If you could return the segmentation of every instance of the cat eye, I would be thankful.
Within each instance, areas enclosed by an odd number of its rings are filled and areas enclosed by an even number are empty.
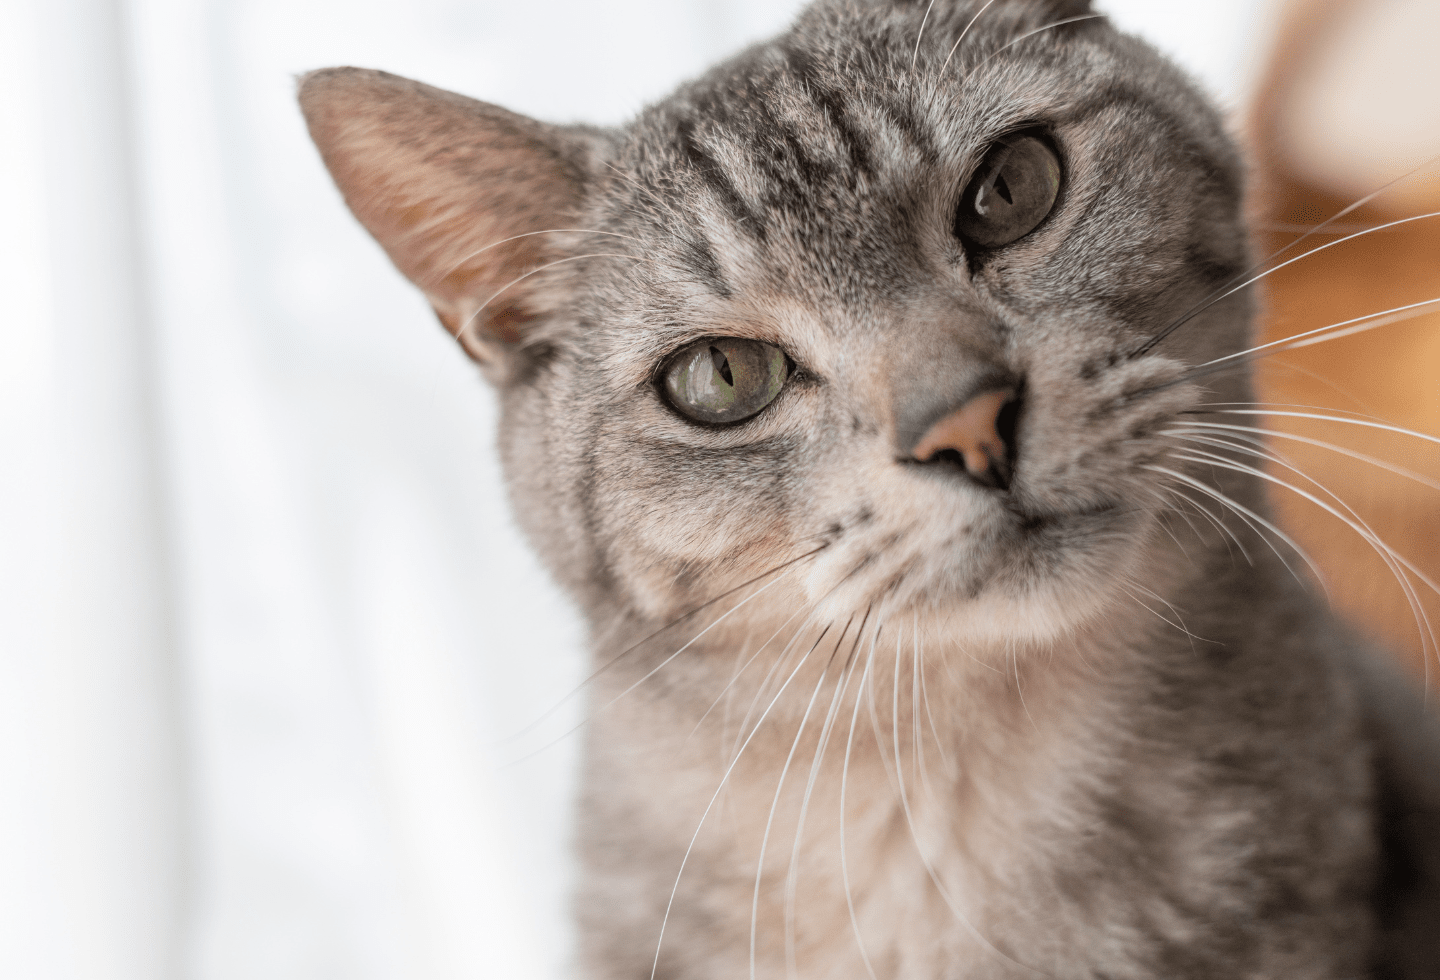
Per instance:
[[[779,347],[755,340],[735,338],[717,338],[696,343],[679,352],[665,366],[663,376],[664,387],[671,404],[683,414],[698,421],[714,424],[737,423],[757,414],[777,397],[789,375],[789,361]]]
[[[999,141],[988,151],[975,176],[965,190],[955,220],[955,233],[967,243],[985,249],[997,248],[1013,243],[1033,231],[1050,213],[1060,192],[1061,168],[1057,155],[1045,141],[1033,135],[1018,134]]]

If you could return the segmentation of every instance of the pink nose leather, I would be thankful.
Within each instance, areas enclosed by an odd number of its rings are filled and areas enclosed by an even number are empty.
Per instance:
[[[974,477],[982,477],[993,468],[1003,472],[1007,463],[1007,448],[997,429],[997,422],[1002,409],[1015,396],[1012,390],[999,390],[979,395],[933,424],[916,445],[912,453],[915,459],[925,463],[944,450],[954,450],[961,455],[967,471]]]

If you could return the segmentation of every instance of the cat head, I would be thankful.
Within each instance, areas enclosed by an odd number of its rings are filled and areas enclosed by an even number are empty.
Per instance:
[[[1250,316],[1244,292],[1225,297],[1152,348],[1148,343],[1247,265],[1239,162],[1216,114],[1178,71],[1077,2],[904,3],[821,0],[786,34],[721,65],[615,131],[552,126],[382,72],[341,67],[306,75],[299,96],[313,135],[348,203],[502,393],[502,451],[520,519],[556,573],[586,603],[661,619],[783,565],[776,609],[799,602],[830,612],[909,610],[954,621],[976,637],[1047,639],[1102,614],[1160,534],[1162,429],[1201,397],[1189,369],[1245,346]],[[1248,397],[1244,372],[1206,376],[1207,396],[1234,402]]]

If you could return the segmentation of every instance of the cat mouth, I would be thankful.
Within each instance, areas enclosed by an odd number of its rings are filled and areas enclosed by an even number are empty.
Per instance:
[[[1064,526],[1069,526],[1079,522],[1112,516],[1120,512],[1120,507],[1112,502],[1105,502],[1091,506],[1076,509],[1060,510],[1032,510],[1024,508],[1012,501],[1007,504],[1006,510],[1014,516],[1018,530],[1026,534],[1038,534]]]

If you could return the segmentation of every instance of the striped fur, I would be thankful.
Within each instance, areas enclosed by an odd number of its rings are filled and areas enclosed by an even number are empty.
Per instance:
[[[319,144],[352,206],[404,269],[466,270],[441,317],[501,385],[501,447],[521,524],[593,622],[596,664],[580,826],[582,976],[595,980],[778,978],[1350,978],[1379,969],[1376,908],[1399,901],[1386,876],[1376,798],[1411,806],[1347,638],[1264,539],[1261,481],[1188,454],[1164,430],[1203,404],[1251,399],[1243,370],[1190,379],[1189,368],[1250,345],[1250,291],[1235,291],[1139,357],[1145,342],[1248,268],[1241,164],[1216,114],[1179,71],[1075,2],[820,0],[784,36],[742,52],[611,133],[523,124],[378,73],[338,68],[308,76],[300,94]],[[1027,238],[991,253],[969,252],[951,231],[960,193],[994,139],[1040,129],[1057,147],[1067,177],[1056,210]],[[1012,488],[1003,495],[904,460],[905,421],[950,404],[994,370],[1024,381]],[[725,429],[695,425],[668,406],[656,380],[662,363],[688,343],[717,335],[776,343],[796,366],[780,397],[752,420]],[[414,237],[389,230],[433,218],[477,214],[417,260]],[[366,148],[378,142],[412,152],[401,169],[378,169]],[[501,172],[549,185],[518,203],[502,194]],[[1255,518],[1216,525],[1220,510],[1198,483]],[[419,99],[426,113],[377,109]]]

